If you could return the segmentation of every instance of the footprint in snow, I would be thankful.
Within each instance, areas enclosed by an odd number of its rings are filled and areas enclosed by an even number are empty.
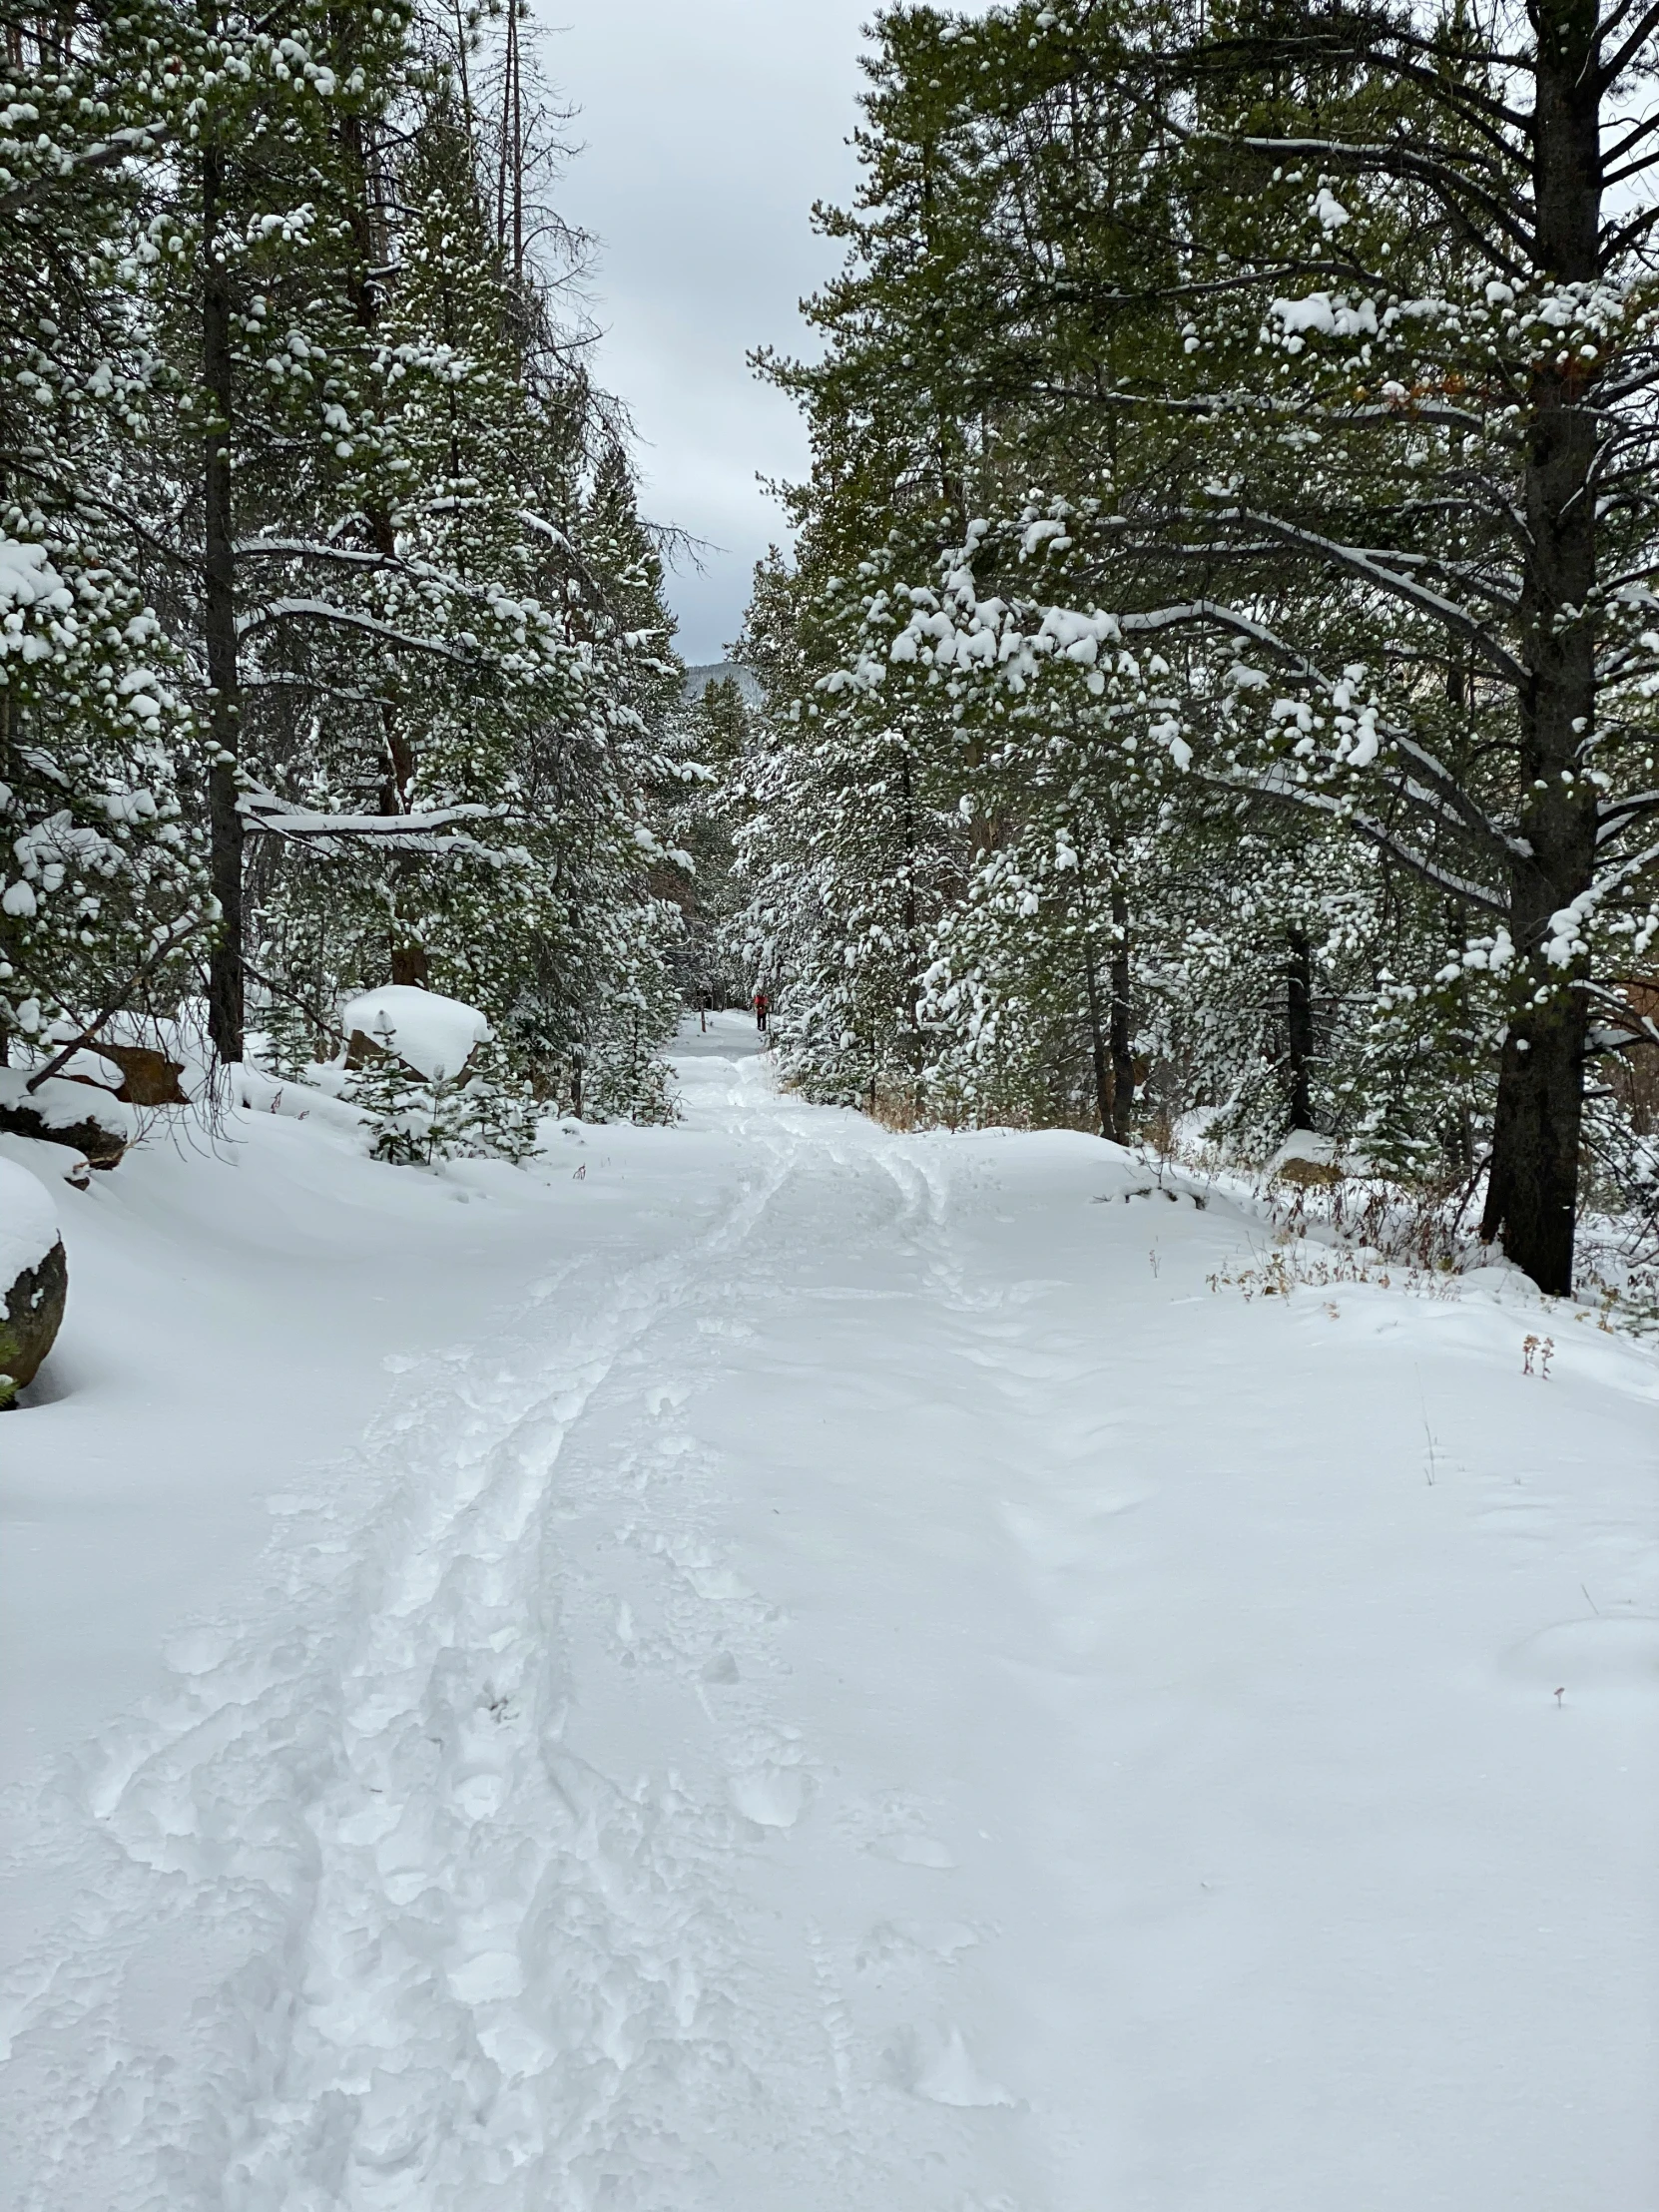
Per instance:
[[[811,1778],[800,1768],[766,1765],[732,1777],[729,1783],[729,1794],[737,1812],[763,1828],[791,1829],[806,1810],[811,1794]]]
[[[930,1838],[912,1835],[877,1838],[866,1847],[870,1852],[898,1863],[941,1871],[953,1870],[958,1863],[945,1847]]]
[[[945,2033],[903,2030],[890,2053],[896,2079],[910,2093],[926,2100],[960,2108],[1011,2107],[1017,2102],[1010,2092],[981,2073],[967,2050],[960,2029],[952,2025]]]
[[[871,1971],[893,1961],[922,1956],[944,1964],[953,1964],[959,1953],[980,1943],[980,1933],[962,1923],[950,1922],[931,1924],[898,1920],[876,1924],[857,1951],[854,1962],[859,1971]]]
[[[234,1638],[228,1630],[213,1624],[196,1624],[176,1631],[163,1644],[163,1660],[174,1673],[189,1677],[206,1675],[218,1669],[230,1655],[234,1647]]]

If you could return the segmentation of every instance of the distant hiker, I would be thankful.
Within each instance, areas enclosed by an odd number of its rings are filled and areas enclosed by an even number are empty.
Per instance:
[[[763,990],[756,993],[753,1001],[756,1013],[758,1030],[762,1033],[767,1033],[770,1004],[768,994]]]

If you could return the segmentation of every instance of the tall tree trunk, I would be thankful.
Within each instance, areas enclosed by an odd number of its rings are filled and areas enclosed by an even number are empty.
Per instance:
[[[1500,1065],[1487,1202],[1481,1231],[1546,1292],[1565,1296],[1572,1285],[1587,1012],[1578,965],[1556,966],[1543,956],[1551,916],[1587,889],[1593,878],[1596,794],[1578,775],[1582,744],[1594,730],[1596,695],[1593,602],[1596,580],[1595,421],[1584,406],[1578,363],[1541,365],[1535,377],[1523,482],[1530,547],[1523,598],[1528,684],[1521,701],[1525,777],[1530,796],[1519,829],[1531,850],[1511,865],[1509,925],[1528,987],[1527,1009],[1512,1021]],[[1592,281],[1598,276],[1601,188],[1595,11],[1574,0],[1554,0],[1537,11],[1534,181],[1540,261],[1546,274],[1562,281]]]
[[[523,0],[507,0],[497,190],[497,242],[516,283],[523,281],[524,141],[522,111],[521,65],[519,47],[519,11]]]
[[[1290,1127],[1294,1130],[1313,1130],[1312,1073],[1315,1051],[1313,968],[1311,943],[1305,931],[1295,926],[1289,932],[1289,957],[1287,965],[1287,1029]]]
[[[1093,946],[1085,934],[1083,957],[1092,1064],[1101,1136],[1115,1139],[1113,1109],[1113,1079],[1105,1016]]]
[[[350,292],[354,317],[365,334],[372,337],[378,326],[381,301],[377,271],[386,260],[388,247],[375,194],[374,160],[361,115],[350,109],[340,119],[340,139],[352,176],[353,264]],[[428,987],[430,978],[429,956],[410,915],[411,891],[422,869],[419,861],[406,855],[389,860],[387,891],[389,979],[395,984]],[[405,721],[389,699],[380,708],[385,747],[377,810],[388,817],[410,812],[417,764]],[[396,537],[389,508],[372,497],[365,502],[364,515],[376,554],[388,562],[396,556]],[[345,62],[352,60],[348,25],[341,19],[336,36]]]
[[[209,1027],[214,1049],[226,1064],[243,1060],[245,1040],[244,899],[245,829],[238,772],[241,714],[235,584],[233,464],[234,390],[231,282],[220,245],[224,184],[224,151],[210,138],[202,150],[202,197],[204,266],[203,376],[210,411],[204,443],[205,541],[205,639],[213,752],[209,784],[210,879],[221,917],[210,960]]]
[[[912,1070],[912,1104],[919,1114],[923,1093],[923,1059],[922,1008],[924,989],[919,930],[919,906],[917,888],[919,865],[919,843],[916,806],[908,746],[901,757],[901,790],[903,807],[905,857],[903,910],[906,950],[908,1012],[911,1028],[908,1052]]]
[[[1112,1066],[1112,1135],[1118,1143],[1128,1145],[1132,1139],[1136,1081],[1131,1022],[1131,958],[1127,896],[1115,871],[1111,889],[1111,910],[1115,940],[1110,967],[1110,1009],[1109,1038]]]

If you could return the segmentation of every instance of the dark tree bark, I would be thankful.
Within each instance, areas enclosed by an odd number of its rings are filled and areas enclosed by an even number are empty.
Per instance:
[[[1488,1195],[1480,1232],[1548,1293],[1567,1295],[1572,1286],[1587,1014],[1580,972],[1555,966],[1542,957],[1551,915],[1590,887],[1595,869],[1596,792],[1578,773],[1583,736],[1595,727],[1596,667],[1592,605],[1597,570],[1596,420],[1583,401],[1580,373],[1571,362],[1539,369],[1523,480],[1529,540],[1523,608],[1528,683],[1520,701],[1525,769],[1532,792],[1520,826],[1532,853],[1516,857],[1510,876],[1510,931],[1541,1004],[1512,1023],[1500,1066]],[[1550,276],[1587,282],[1600,276],[1601,169],[1599,64],[1596,10],[1572,0],[1538,10],[1533,144],[1539,263]]]
[[[214,755],[209,780],[210,875],[221,916],[210,960],[209,1021],[211,1040],[222,1062],[239,1063],[245,1055],[244,854],[246,835],[238,772],[241,714],[236,597],[233,464],[234,388],[231,284],[220,242],[225,177],[223,149],[210,137],[201,151],[204,272],[203,372],[210,413],[204,444],[205,535],[204,549],[205,641]]]
[[[1083,958],[1093,1077],[1102,1137],[1115,1139],[1113,1085],[1110,1050],[1106,1029],[1107,1011],[1103,1003],[1093,945],[1085,938]]]
[[[1108,964],[1104,1004],[1098,960],[1090,934],[1090,887],[1087,873],[1079,867],[1078,880],[1083,928],[1083,962],[1093,1075],[1102,1136],[1125,1146],[1132,1141],[1136,1083],[1131,1021],[1131,959],[1127,894],[1113,867],[1107,901],[1112,928],[1112,949]]]

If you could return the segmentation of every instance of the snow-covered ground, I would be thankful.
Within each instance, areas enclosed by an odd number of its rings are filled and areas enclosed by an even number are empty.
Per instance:
[[[1235,1282],[1266,1234],[1243,1200],[1158,1187],[1130,1156],[1078,1135],[903,1136],[778,1095],[738,1016],[681,1059],[682,1126],[558,1135],[547,1165],[427,1174],[369,1164],[327,1115],[243,1115],[216,1156],[151,1148],[62,1201],[73,1315],[33,1406],[0,1419],[9,1752],[5,2111],[0,2202],[24,2212],[1649,2212],[1659,2201],[1654,2119],[1659,1901],[1659,1600],[1654,1358],[1510,1287],[1344,1284],[1248,1299]]]

